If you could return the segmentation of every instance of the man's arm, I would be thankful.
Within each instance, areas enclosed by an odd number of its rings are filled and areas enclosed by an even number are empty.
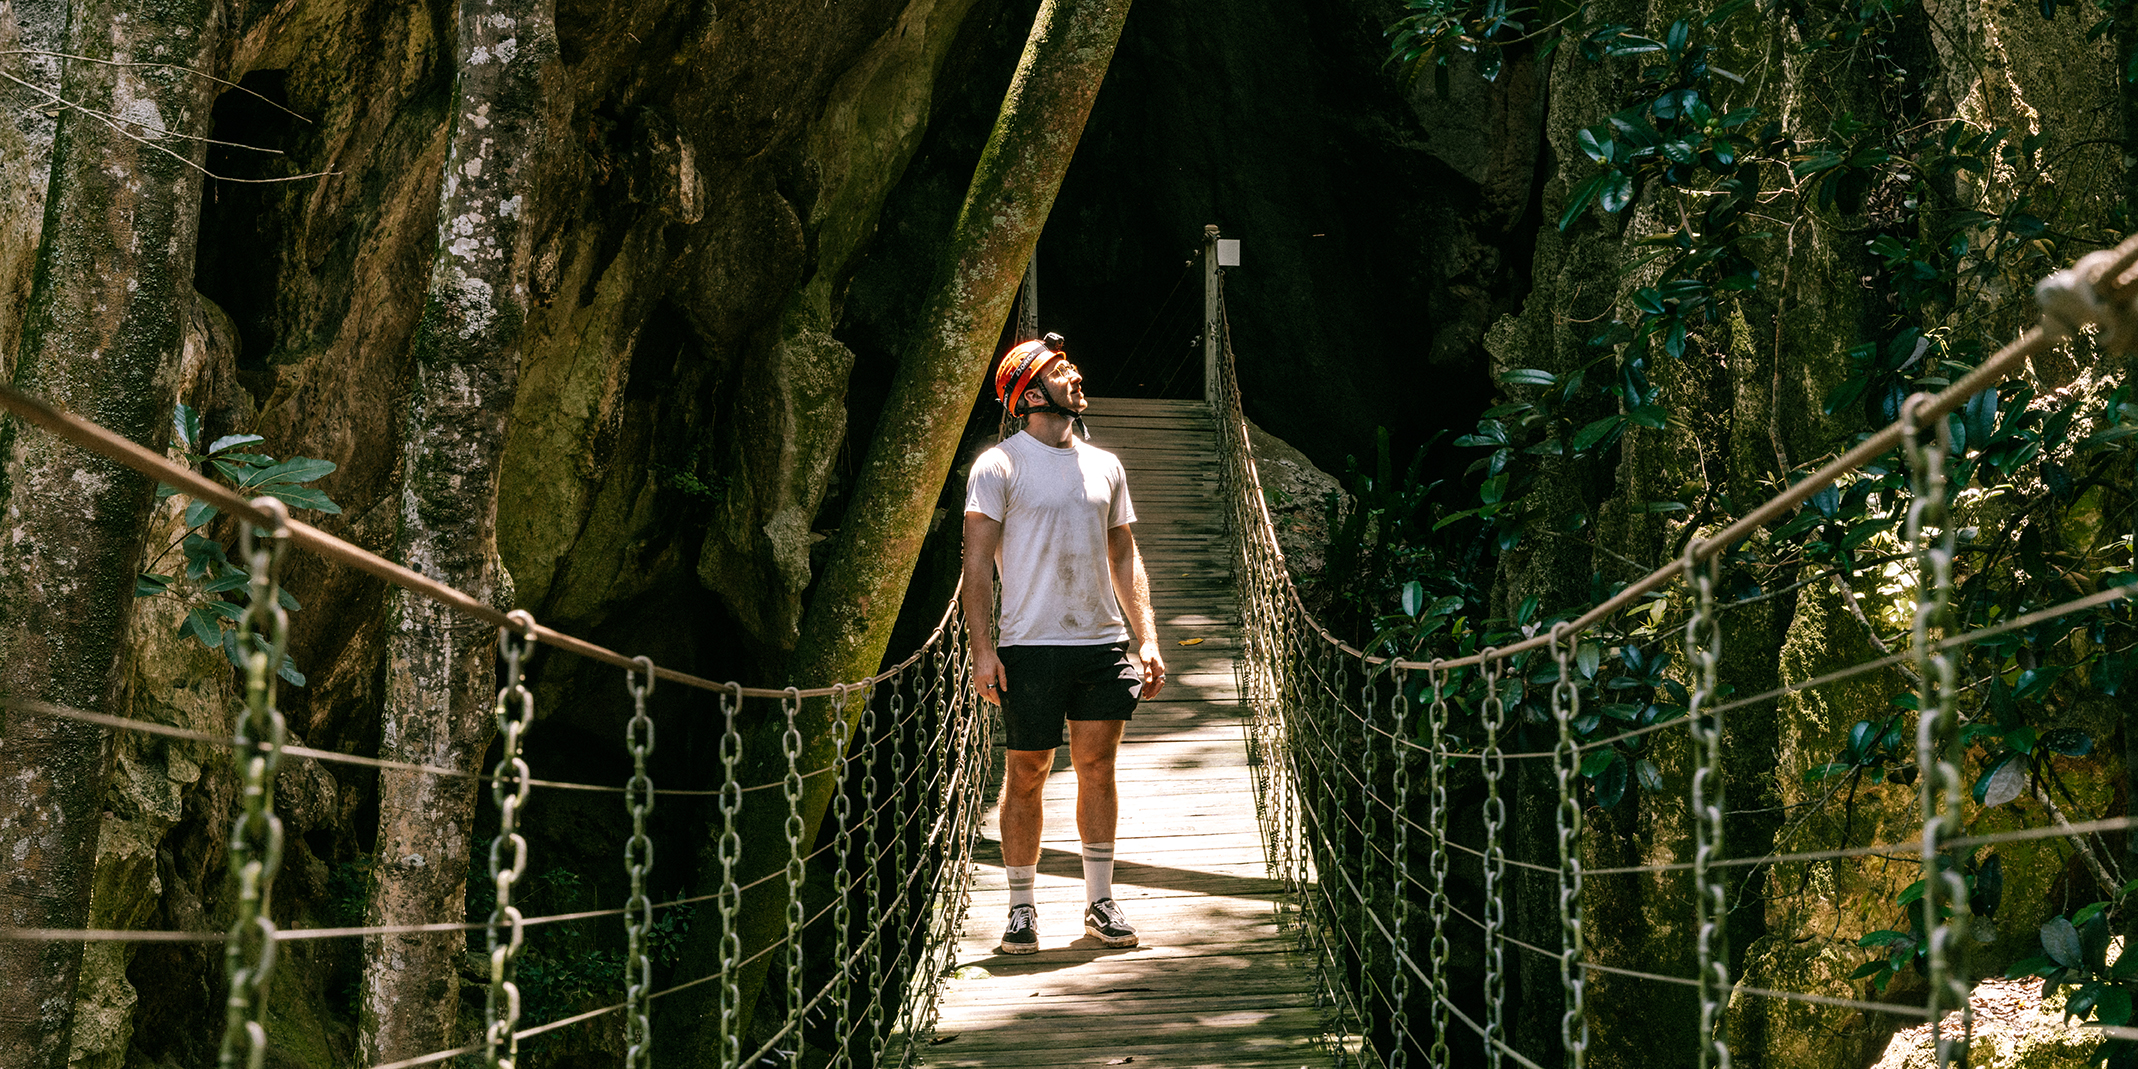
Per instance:
[[[995,596],[995,559],[1002,537],[1002,522],[979,512],[964,512],[963,545],[963,581],[960,597],[973,656],[974,684],[981,697],[990,703],[999,705],[1002,693],[1008,689],[1005,672],[997,654],[992,630]]]
[[[1154,611],[1149,594],[1149,581],[1129,524],[1124,524],[1108,529],[1108,554],[1111,576],[1116,596],[1137,645],[1143,680],[1140,697],[1144,700],[1155,699],[1165,683],[1166,675],[1156,636]]]

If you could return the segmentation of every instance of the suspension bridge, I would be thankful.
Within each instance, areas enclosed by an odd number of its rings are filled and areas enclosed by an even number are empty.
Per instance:
[[[2128,331],[2138,278],[2138,240],[2045,284],[2045,321],[1942,392],[1910,398],[1900,419],[1730,525],[1692,539],[1681,559],[1507,646],[1422,663],[1372,656],[1323,631],[1292,588],[1265,504],[1215,296],[1209,404],[1094,401],[1094,435],[1128,461],[1176,684],[1140,714],[1123,757],[1122,897],[1148,944],[1126,953],[1079,945],[1059,919],[1074,916],[1067,840],[1051,840],[1042,861],[1042,954],[1012,963],[989,951],[1002,911],[1000,860],[986,834],[999,750],[985,704],[975,701],[955,598],[924,645],[874,677],[811,689],[764,689],[700,679],[539,626],[375,557],[32,398],[0,391],[14,414],[244,518],[254,581],[244,631],[267,639],[249,659],[247,701],[228,737],[21,701],[15,711],[228,746],[241,760],[229,864],[240,894],[234,926],[221,932],[0,929],[0,939],[226,943],[229,998],[222,1063],[260,1065],[277,1040],[263,1007],[278,944],[447,931],[484,947],[490,992],[479,1038],[366,1069],[403,1069],[467,1058],[502,1066],[538,1037],[575,1026],[614,1029],[629,1067],[649,1064],[656,1001],[711,984],[723,1065],[1171,1065],[1583,1066],[1604,990],[1621,1010],[1660,1006],[1689,1015],[1687,1049],[1656,1058],[1727,1066],[1733,1022],[1755,1004],[1846,1011],[1928,1023],[1940,1065],[1964,1057],[1969,1039],[1969,885],[1945,856],[1976,846],[2128,830],[2121,816],[1970,834],[1955,672],[1970,645],[2122,601],[2129,588],[2112,585],[1965,632],[1952,625],[1947,416],[2089,321]],[[489,915],[397,927],[284,929],[269,904],[280,851],[272,778],[288,755],[441,778],[471,773],[292,746],[271,698],[284,627],[276,601],[282,546],[328,554],[500,628],[506,668],[497,708],[504,755],[485,779],[502,814],[488,873],[498,897]],[[1745,696],[1724,689],[1715,575],[1721,553],[1897,449],[1912,480],[1901,538],[1918,565],[1912,648]],[[1908,839],[1823,850],[1732,852],[1722,750],[1729,714],[1901,665],[1921,681],[1912,736],[1921,819]],[[1921,868],[1923,986],[1911,997],[1877,998],[1852,980],[1797,991],[1747,982],[1727,941],[1735,875],[1771,866],[1902,858]],[[637,709],[618,745],[639,771],[623,785],[538,780],[521,747],[538,724],[518,667],[536,643],[613,666]],[[526,917],[512,899],[528,865],[518,816],[563,789],[611,793],[637,831],[617,852],[633,893],[608,909]],[[1584,640],[1661,599],[1684,621],[1683,714],[1634,725],[1583,713]],[[1631,865],[1597,866],[1583,765],[1629,740],[1674,738],[1686,775],[1652,793],[1682,813],[1684,834]],[[593,922],[624,930],[625,978],[610,1003],[540,1023],[522,1020],[515,959],[530,928]],[[1585,924],[1585,879],[1689,880],[1682,971],[1648,971],[1612,961]],[[650,899],[645,816],[662,796],[716,796],[722,885],[682,900]],[[678,789],[646,775],[656,735],[646,696],[655,683],[701,691],[723,730],[719,783]],[[680,962],[657,988],[647,936],[661,913],[703,905],[720,931],[718,960]],[[772,724],[786,762],[781,776],[746,783],[739,772],[743,724]],[[795,724],[811,700],[836,706],[830,761],[811,768]],[[834,799],[817,842],[796,835],[806,783],[828,776]],[[785,841],[742,837],[749,806],[787,813]],[[746,940],[743,901],[775,901],[779,924]],[[747,1013],[741,980],[754,966],[774,990]],[[1050,828],[1072,828],[1059,795],[1049,793]],[[2099,1032],[2124,1042],[2138,1031],[2112,1024]]]

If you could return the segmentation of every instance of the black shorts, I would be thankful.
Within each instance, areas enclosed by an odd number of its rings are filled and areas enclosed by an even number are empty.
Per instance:
[[[1009,750],[1049,750],[1061,745],[1066,720],[1131,720],[1141,685],[1140,674],[1120,644],[1086,646],[1005,646],[997,649],[1008,681],[1002,704]]]

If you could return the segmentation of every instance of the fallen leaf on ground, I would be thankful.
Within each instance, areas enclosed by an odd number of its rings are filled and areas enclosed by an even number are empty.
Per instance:
[[[1187,646],[1196,645],[1202,643],[1205,639],[1198,637],[1188,639],[1180,640],[1177,645]]]

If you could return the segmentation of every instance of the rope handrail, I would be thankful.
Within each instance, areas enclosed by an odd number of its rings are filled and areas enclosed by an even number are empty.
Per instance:
[[[263,529],[287,528],[291,541],[325,557],[431,599],[498,628],[529,634],[538,641],[617,668],[637,669],[637,659],[535,622],[528,626],[479,599],[370,552],[301,521],[271,515],[226,487],[133,441],[7,385],[0,385],[0,406],[66,440],[166,484]],[[746,687],[733,682],[717,682],[656,665],[656,678],[704,690],[730,693],[736,697],[783,698],[824,698],[874,686],[911,664],[941,636],[942,624],[907,660],[861,680],[803,689]]]
[[[1666,587],[1683,576],[1688,561],[1706,561],[1761,528],[1780,519],[1841,477],[1901,445],[1905,415],[1868,435],[1855,446],[1710,537],[1693,539],[1687,546],[1684,559],[1656,569],[1566,624],[1575,633],[1613,616],[1647,594]],[[2033,355],[2065,340],[2061,332],[2036,326],[1943,390],[1915,402],[1914,409],[1919,422],[1939,419],[1961,408],[1971,396],[2002,381]],[[1537,635],[1488,651],[1427,662],[1370,655],[1331,634],[1307,612],[1294,586],[1290,595],[1303,616],[1322,638],[1341,651],[1367,663],[1416,670],[1432,668],[1442,670],[1482,665],[1488,657],[1503,658],[1549,646],[1550,635]],[[2138,234],[2116,245],[2114,259],[2101,275],[2103,303],[2127,302],[2138,290]],[[1248,475],[1261,503],[1259,479],[1250,465]],[[1263,502],[1261,519],[1274,529]]]

